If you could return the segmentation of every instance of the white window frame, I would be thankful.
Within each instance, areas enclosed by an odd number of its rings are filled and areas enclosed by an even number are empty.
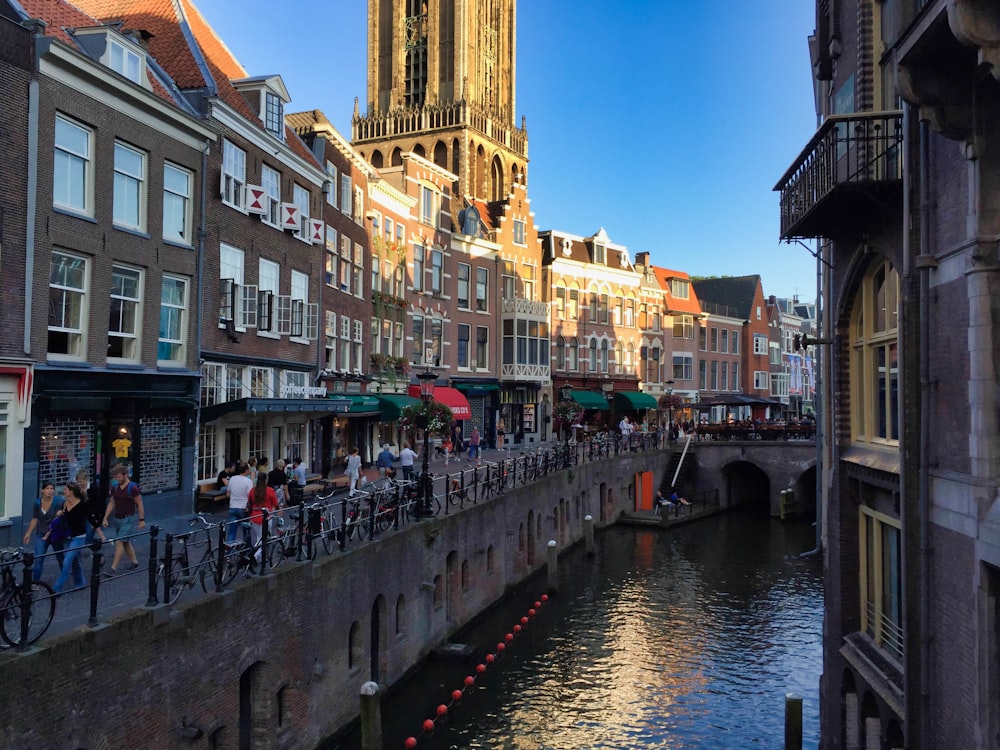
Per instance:
[[[144,55],[139,54],[133,49],[117,39],[108,38],[107,67],[137,84],[142,84],[145,71],[145,62]]]
[[[186,363],[187,355],[188,305],[190,284],[188,278],[164,274],[162,278],[161,287],[160,316],[157,361],[159,367],[173,367],[182,366]],[[169,290],[177,288],[181,289],[179,302],[176,295],[170,294]],[[167,358],[162,356],[165,347],[175,355]]]
[[[49,293],[49,320],[48,329],[50,337],[53,332],[67,335],[67,352],[53,352],[49,348],[47,352],[48,359],[75,360],[85,360],[89,315],[89,278],[90,264],[87,258],[56,249],[52,254],[52,265],[50,270]],[[57,273],[57,256],[75,263],[82,263],[81,286],[71,286],[67,273]],[[67,321],[66,311],[73,313],[73,305],[71,297],[79,297],[76,313],[76,321]],[[52,313],[60,309],[64,312],[57,325],[52,325]],[[58,268],[65,271],[67,267],[60,262]],[[57,298],[52,297],[55,290]],[[67,322],[76,323],[68,326]]]
[[[337,313],[332,311],[327,310],[325,313],[325,369],[330,372],[336,371],[338,340]]]
[[[112,267],[111,300],[108,331],[108,351],[112,351],[112,339],[121,339],[121,356],[107,356],[108,362],[129,363],[139,362],[141,358],[141,340],[143,305],[144,274],[142,270],[115,263]],[[131,280],[135,285],[134,296],[128,296],[116,281],[116,277]],[[118,309],[117,315],[115,309],[117,305]]]
[[[267,338],[279,338],[276,328],[276,301],[279,294],[280,272],[280,263],[264,258],[258,259],[257,312],[257,335]]]
[[[227,319],[223,306],[223,301],[220,297],[219,328],[226,328],[226,320],[232,320],[237,330],[246,330],[240,326],[241,318],[241,299],[245,268],[245,254],[243,250],[220,242],[220,280],[228,280],[232,281],[231,317]]]
[[[192,242],[192,232],[191,193],[193,182],[193,172],[171,162],[165,161],[163,173],[163,206],[162,237],[166,242],[191,246]],[[182,226],[181,231],[176,233],[177,237],[168,235],[168,229],[175,230],[179,222]],[[175,181],[170,177],[175,174],[185,184],[181,185],[179,180]],[[176,213],[180,213],[180,222],[176,221]],[[168,216],[172,217],[174,221],[168,222]]]
[[[300,343],[307,343],[306,330],[306,308],[308,301],[309,275],[293,269],[291,273],[290,296],[292,301],[291,340]]]
[[[326,171],[328,186],[326,193],[326,203],[331,206],[336,207],[337,203],[338,175],[338,168],[330,161],[326,161]]]
[[[54,137],[53,186],[53,206],[89,216],[94,215],[94,130],[61,114],[57,114],[55,120]],[[60,142],[60,128],[65,128],[64,136],[80,134],[87,138],[82,151],[65,138]],[[82,192],[80,205],[73,202],[73,189],[71,183],[77,183],[76,187]]]
[[[693,378],[693,362],[694,360],[693,353],[687,352],[674,352],[672,355],[672,374],[671,379],[678,381],[691,381]]]
[[[279,228],[281,196],[281,172],[265,164],[261,168],[261,187],[265,195],[265,212],[261,217],[262,222],[272,227]]]
[[[340,176],[340,185],[341,197],[340,209],[342,213],[348,216],[353,216],[353,192],[351,175],[343,172]]]
[[[263,109],[262,118],[266,131],[281,141],[285,141],[284,103],[278,95],[272,91],[264,90],[261,104]],[[276,116],[272,118],[271,107],[273,102]]]
[[[525,229],[526,225],[525,221],[521,219],[514,219],[512,228],[513,232],[513,243],[520,246],[526,246],[526,233]]]
[[[309,232],[310,208],[310,194],[308,190],[297,183],[293,183],[293,202],[298,208],[300,212],[300,224],[298,230],[293,231],[293,235],[300,240],[305,242],[311,245],[311,240]]]
[[[241,212],[246,214],[246,198],[245,194],[246,178],[246,151],[227,139],[223,139],[223,160],[222,165],[220,195],[223,203]]]
[[[767,336],[760,334],[753,334],[753,355],[768,355],[768,340]]]
[[[754,381],[753,390],[770,390],[770,375],[769,371],[754,371]]]

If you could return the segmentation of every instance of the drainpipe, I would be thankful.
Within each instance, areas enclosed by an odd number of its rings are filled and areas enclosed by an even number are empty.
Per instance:
[[[196,260],[197,303],[196,308],[196,365],[199,376],[197,380],[200,384],[202,358],[204,307],[204,260],[207,231],[206,206],[207,202],[207,177],[208,157],[212,142],[206,139],[201,154],[201,175],[199,195],[199,225],[197,233]],[[197,467],[198,463],[198,445],[201,423],[201,413],[200,392],[195,393],[195,422],[194,426],[195,466],[195,475],[193,479],[193,491],[198,487]]]
[[[818,344],[813,346],[814,368],[813,399],[816,451],[815,521],[815,547],[797,556],[803,558],[819,554],[822,550],[823,508],[823,413],[821,393],[819,386],[823,383],[822,370],[822,348]],[[818,339],[830,340],[830,336],[824,334],[822,308],[822,279],[823,255],[825,244],[822,240],[817,240],[816,263],[816,330]]]
[[[32,312],[35,256],[35,220],[37,209],[38,169],[38,138],[39,100],[37,70],[36,66],[29,83],[28,96],[28,109],[27,176],[25,254],[24,309],[23,350],[25,355],[31,355]],[[36,30],[36,41],[40,38]]]
[[[919,274],[919,346],[920,405],[918,491],[919,537],[919,577],[920,721],[918,748],[929,749],[930,727],[930,615],[929,470],[931,387],[929,348],[930,310],[929,276],[936,263],[933,255],[929,253],[929,232],[930,192],[928,180],[929,141],[927,120],[919,122],[920,194],[919,234],[920,248],[916,263]],[[907,105],[904,117],[912,114],[912,105]],[[908,123],[904,123],[904,133],[908,132]],[[909,253],[904,251],[904,259],[909,259]],[[904,242],[907,234],[904,222]]]

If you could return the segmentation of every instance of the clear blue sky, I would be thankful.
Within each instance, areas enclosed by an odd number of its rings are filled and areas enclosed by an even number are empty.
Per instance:
[[[765,294],[815,299],[816,263],[802,246],[779,244],[778,195],[771,189],[817,128],[806,39],[814,28],[814,4],[800,0],[637,0],[522,0],[518,3],[517,122],[525,115],[529,138],[529,193],[538,226],[587,236],[604,226],[612,241],[628,246],[631,255],[648,250],[655,264],[699,275],[761,274]],[[293,100],[288,111],[321,109],[348,139],[355,96],[366,107],[367,0],[242,0],[193,0],[250,75],[281,74]]]

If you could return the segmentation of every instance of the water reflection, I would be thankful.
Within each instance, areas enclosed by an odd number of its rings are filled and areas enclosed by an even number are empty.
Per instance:
[[[560,590],[498,661],[453,708],[434,734],[420,738],[419,748],[482,748],[576,750],[583,748],[781,748],[783,743],[783,702],[786,691],[804,696],[805,748],[816,748],[818,737],[818,680],[821,669],[822,590],[819,559],[787,559],[812,546],[813,530],[808,524],[784,525],[766,518],[732,514],[665,532],[620,528],[598,535],[598,555],[591,561],[579,549],[560,561]],[[475,667],[471,664],[435,663],[384,704],[386,749],[403,748],[406,736],[419,734],[421,725]],[[544,589],[544,577],[530,582],[461,638],[490,654]],[[359,748],[357,737],[329,747]]]

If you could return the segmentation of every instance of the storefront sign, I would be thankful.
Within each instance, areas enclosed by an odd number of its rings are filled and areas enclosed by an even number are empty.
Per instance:
[[[301,386],[285,384],[281,386],[280,393],[282,398],[313,398],[311,397],[324,398],[328,395],[326,386]]]

